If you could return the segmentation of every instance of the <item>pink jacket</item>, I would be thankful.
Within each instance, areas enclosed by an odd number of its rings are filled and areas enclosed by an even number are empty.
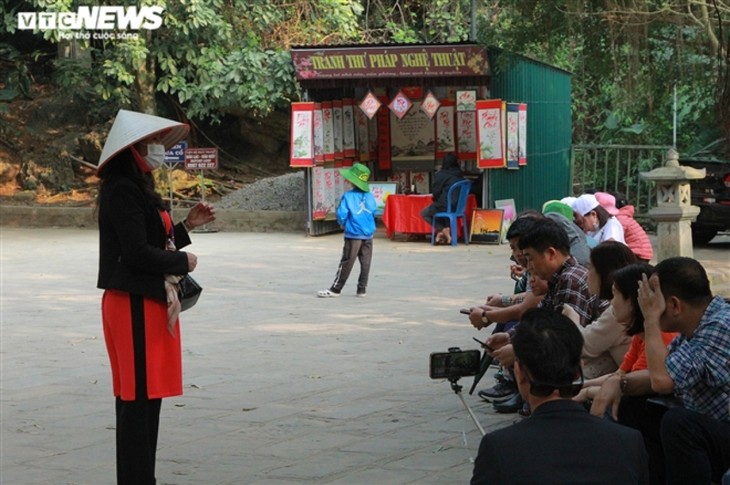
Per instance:
[[[637,257],[649,261],[653,256],[653,249],[648,236],[642,227],[633,217],[635,210],[633,205],[627,205],[619,209],[618,213],[615,217],[620,222],[624,229],[625,244],[632,250]]]

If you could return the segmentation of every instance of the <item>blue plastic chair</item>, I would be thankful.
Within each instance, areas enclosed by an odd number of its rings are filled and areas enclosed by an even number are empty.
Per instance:
[[[447,208],[446,212],[439,212],[434,215],[432,219],[432,234],[431,243],[435,245],[435,222],[437,218],[448,218],[452,237],[451,245],[455,247],[458,243],[458,236],[457,225],[459,218],[461,218],[464,238],[464,243],[468,245],[468,237],[469,239],[467,217],[465,213],[466,205],[472,182],[469,180],[463,180],[453,184],[448,190],[447,199]],[[458,196],[456,205],[452,211],[453,192],[458,190]]]

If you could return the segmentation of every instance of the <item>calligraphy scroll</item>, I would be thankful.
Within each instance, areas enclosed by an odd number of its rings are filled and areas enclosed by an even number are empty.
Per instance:
[[[504,102],[501,100],[478,100],[477,105],[477,142],[478,146],[477,157],[477,167],[481,169],[486,168],[500,168],[505,166],[504,133]]]
[[[455,132],[454,103],[453,101],[444,100],[438,110],[435,118],[436,142],[436,158],[441,159],[447,152],[456,152]]]
[[[332,102],[327,102],[322,102],[323,133],[324,161],[334,161],[334,128]]]
[[[519,105],[519,165],[522,166],[527,165],[527,158],[526,154],[527,146],[527,104],[523,103]]]
[[[290,164],[291,167],[309,167],[314,165],[314,147],[313,118],[314,102],[295,102],[291,104],[291,123]]]
[[[506,105],[507,125],[506,141],[507,151],[507,168],[515,170],[519,168],[519,104],[509,103]]]
[[[350,99],[343,99],[342,103],[343,125],[343,157],[352,159],[356,157],[357,153],[355,145],[355,125],[353,105],[354,100]]]

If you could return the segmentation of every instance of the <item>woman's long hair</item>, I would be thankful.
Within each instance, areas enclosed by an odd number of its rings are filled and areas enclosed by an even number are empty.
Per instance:
[[[644,331],[644,317],[638,302],[638,294],[639,282],[644,274],[651,276],[653,269],[648,263],[636,263],[624,267],[614,272],[614,281],[613,283],[623,296],[630,300],[633,308],[633,319],[626,329],[626,335],[632,336]]]
[[[600,279],[600,287],[598,293],[599,298],[610,300],[612,296],[612,287],[614,280],[614,272],[630,264],[638,263],[638,260],[632,250],[624,244],[616,241],[603,241],[591,250],[590,255],[590,262]]]
[[[98,216],[99,204],[111,182],[120,178],[127,178],[138,186],[146,198],[148,203],[159,209],[166,210],[168,207],[160,195],[156,192],[153,178],[151,173],[145,173],[140,170],[130,150],[125,149],[104,165],[98,173],[100,180],[100,187],[96,202],[96,206],[95,211]]]

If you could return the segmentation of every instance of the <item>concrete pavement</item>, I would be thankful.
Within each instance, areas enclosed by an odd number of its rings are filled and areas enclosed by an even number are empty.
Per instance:
[[[480,435],[447,382],[428,379],[428,354],[455,346],[476,348],[471,336],[485,337],[488,333],[475,331],[457,309],[483,301],[485,294],[510,291],[507,246],[477,245],[435,248],[424,242],[392,242],[377,234],[368,298],[354,297],[357,267],[341,298],[319,300],[314,294],[331,283],[341,251],[342,235],[309,238],[300,233],[195,233],[190,250],[200,257],[195,276],[205,289],[197,306],[182,315],[185,395],[163,401],[157,471],[159,484],[435,484],[468,482]],[[114,484],[114,411],[110,374],[99,317],[101,291],[95,288],[97,265],[97,231],[78,229],[26,229],[1,227],[0,332],[0,483],[5,484]],[[488,432],[518,419],[516,415],[498,415],[476,396],[464,396]],[[712,268],[727,268],[729,240],[697,251],[695,256]],[[467,392],[472,378],[461,380]]]
[[[487,293],[510,290],[507,246],[433,247],[426,243],[392,242],[380,236],[376,239],[368,298],[356,298],[353,280],[338,299],[317,299],[314,292],[330,285],[341,251],[342,235],[308,238],[300,234],[219,233],[195,234],[190,250],[200,257],[195,276],[205,289],[197,306],[182,315],[185,395],[163,401],[157,471],[159,484],[281,484],[326,483],[353,484],[464,483],[469,479],[480,435],[446,381],[432,381],[428,376],[429,353],[451,347],[476,348],[471,336],[486,337],[472,328],[457,309],[481,301]],[[97,264],[97,231],[73,229],[22,229],[2,227],[2,274],[0,483],[9,484],[114,484],[114,410],[110,375],[99,315],[101,291],[95,288]],[[517,415],[500,416],[475,396],[465,397],[488,430],[515,420]],[[472,379],[461,379],[468,392]]]

